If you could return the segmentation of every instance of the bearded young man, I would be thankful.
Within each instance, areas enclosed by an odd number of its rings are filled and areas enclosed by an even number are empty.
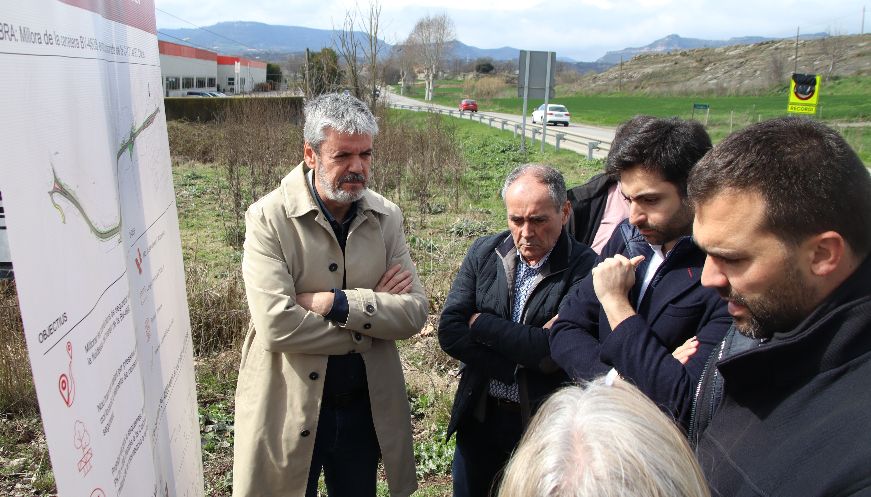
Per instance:
[[[330,497],[375,497],[378,462],[382,458],[391,496],[406,497],[417,488],[409,411],[401,365],[394,340],[410,337],[423,327],[429,307],[405,243],[401,211],[396,205],[367,188],[373,153],[373,139],[378,130],[375,118],[364,104],[350,95],[326,94],[309,101],[305,106],[304,161],[286,176],[278,188],[253,204],[246,213],[246,232],[242,269],[252,321],[244,343],[236,396],[233,496],[262,496],[315,497],[322,468]]]
[[[689,180],[689,196],[695,206],[694,237],[707,255],[701,283],[717,290],[727,304],[737,333],[731,332],[712,358],[699,389],[691,432],[699,461],[715,496],[826,496],[871,495],[871,351],[871,176],[856,154],[836,131],[809,119],[788,117],[755,124],[726,138],[696,166]]]
[[[686,198],[686,178],[693,166],[711,147],[710,139],[700,123],[676,119],[636,118],[634,126],[607,158],[607,173],[619,178],[622,194],[630,204],[629,217],[618,226],[599,257],[600,263],[575,291],[568,295],[559,309],[559,318],[551,330],[550,345],[553,358],[574,380],[588,380],[610,371],[633,383],[663,409],[683,423],[689,420],[694,390],[711,350],[721,341],[730,324],[726,306],[714,291],[700,285],[701,270],[705,256],[692,240],[693,211]],[[688,339],[696,353],[687,361],[680,360],[671,353]]]

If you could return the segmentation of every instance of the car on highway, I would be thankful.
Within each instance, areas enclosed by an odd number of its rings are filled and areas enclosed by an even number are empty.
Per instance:
[[[472,99],[462,99],[459,105],[459,111],[461,112],[465,111],[478,112],[478,106],[476,101]]]
[[[548,104],[547,111],[547,124],[562,124],[568,128],[570,121],[570,114],[565,106],[557,104]],[[544,122],[545,107],[542,103],[532,114],[532,120],[533,124]]]

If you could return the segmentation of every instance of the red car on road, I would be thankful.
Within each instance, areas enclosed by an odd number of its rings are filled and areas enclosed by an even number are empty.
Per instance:
[[[459,112],[467,111],[476,112],[478,111],[477,101],[470,99],[462,99],[459,105]]]

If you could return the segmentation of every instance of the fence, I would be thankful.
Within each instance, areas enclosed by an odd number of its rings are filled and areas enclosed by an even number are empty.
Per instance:
[[[522,124],[513,120],[491,116],[483,113],[462,111],[429,106],[394,104],[390,104],[391,108],[424,112],[429,112],[453,116],[461,119],[467,116],[471,121],[476,119],[483,124],[487,124],[491,127],[499,127],[502,131],[511,130],[516,138],[521,132]],[[555,132],[553,136],[556,149],[560,150],[561,144],[566,143],[577,145],[573,147],[566,147],[581,153],[586,153],[587,158],[592,159],[597,151],[602,155],[606,154],[610,149],[611,143],[600,138],[589,137],[579,134],[560,132]],[[527,134],[534,142],[542,131],[539,125],[527,126]]]

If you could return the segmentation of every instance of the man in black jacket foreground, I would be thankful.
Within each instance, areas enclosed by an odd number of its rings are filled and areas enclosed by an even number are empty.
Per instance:
[[[695,166],[688,183],[689,196],[695,207],[694,238],[707,255],[701,283],[716,289],[727,302],[737,330],[757,343],[730,349],[705,374],[696,404],[716,408],[711,420],[704,420],[696,452],[714,496],[834,496],[871,495],[871,272],[871,177],[859,158],[839,134],[818,122],[789,116],[756,124],[726,138]],[[715,374],[720,381],[708,381]]]
[[[502,192],[507,212],[509,231],[480,238],[472,244],[453,283],[441,316],[438,333],[442,349],[462,363],[462,375],[455,398],[448,433],[458,433],[452,470],[454,497],[487,496],[521,436],[526,419],[544,398],[569,379],[550,359],[548,330],[555,319],[562,297],[588,274],[595,260],[595,252],[567,235],[564,226],[569,213],[565,184],[561,174],[549,166],[527,165],[515,169],[506,180]]]

